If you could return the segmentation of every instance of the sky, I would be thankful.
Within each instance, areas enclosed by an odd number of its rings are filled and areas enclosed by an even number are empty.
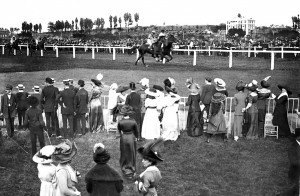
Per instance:
[[[21,28],[22,22],[27,21],[28,23],[37,24],[42,23],[43,31],[47,31],[47,25],[50,21],[54,22],[58,20],[67,20],[70,22],[76,18],[90,18],[94,21],[97,17],[105,19],[105,27],[109,27],[109,15],[115,16],[123,18],[124,13],[129,12],[133,16],[135,12],[140,15],[139,26],[157,25],[162,26],[165,22],[165,25],[217,25],[233,18],[239,13],[243,16],[256,20],[256,26],[284,25],[291,26],[292,22],[291,17],[300,14],[300,5],[299,0],[287,0],[283,1],[273,0],[208,0],[150,0],[146,1],[140,0],[111,0],[109,1],[93,0],[15,0],[11,1],[5,0],[1,0],[0,6],[1,10],[0,15],[0,27],[6,28],[15,27]]]

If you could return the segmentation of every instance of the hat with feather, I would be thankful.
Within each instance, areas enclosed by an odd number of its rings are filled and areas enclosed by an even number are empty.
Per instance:
[[[269,82],[268,81],[271,76],[268,76],[261,81],[261,86],[264,88],[269,88],[271,86]]]
[[[193,93],[197,93],[198,92],[200,87],[199,86],[199,85],[193,82],[193,78],[188,78],[186,81],[186,85],[190,92],[191,91]]]
[[[164,140],[161,138],[159,138],[155,140],[151,140],[151,141],[147,143],[143,146],[139,148],[138,147],[138,151],[142,156],[143,158],[148,160],[152,162],[160,162],[164,160],[162,158],[158,151],[159,148],[162,143],[163,145]]]

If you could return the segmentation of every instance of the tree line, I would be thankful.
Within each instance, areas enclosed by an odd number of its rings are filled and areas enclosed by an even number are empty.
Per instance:
[[[64,21],[62,20],[58,20],[55,22],[51,22],[51,20],[48,24],[48,31],[52,32],[65,31],[79,31],[77,30],[86,31],[91,31],[94,27],[95,26],[95,29],[98,30],[104,29],[105,21],[105,19],[101,17],[93,21],[92,19],[88,18],[82,18],[78,19],[77,16],[75,19],[70,22],[68,20]],[[134,24],[133,23],[133,18],[136,24],[138,27],[138,22],[140,18],[138,13],[135,13],[132,19],[132,17],[131,13],[126,12],[123,16],[123,20],[122,17],[114,16],[110,15],[108,19],[110,29],[117,28],[118,28],[118,25],[121,30],[122,26],[122,22],[124,22],[124,27],[128,29],[130,25]]]
[[[41,33],[42,29],[42,27],[41,23],[37,24],[27,23],[25,20],[22,24],[22,31],[27,33],[31,33],[32,31],[37,33],[37,32]]]

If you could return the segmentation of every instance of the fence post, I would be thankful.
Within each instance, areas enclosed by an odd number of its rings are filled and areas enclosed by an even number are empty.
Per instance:
[[[84,47],[85,53],[87,50],[87,44],[85,44]]]
[[[281,50],[281,58],[283,59],[284,58],[283,47],[282,45]]]
[[[124,46],[122,49],[122,53],[124,54],[125,53]]]
[[[255,58],[257,54],[256,51],[256,45],[254,48],[254,56]]]
[[[27,43],[27,56],[29,56],[29,48]]]
[[[193,66],[197,65],[196,64],[196,55],[197,51],[195,49],[194,51],[193,62]]]
[[[116,48],[113,48],[113,60],[116,60]]]
[[[43,50],[41,50],[41,56],[43,56]]]
[[[250,59],[251,55],[251,49],[249,45],[248,50],[248,56]]]
[[[5,51],[4,50],[4,46],[2,46],[2,52],[3,56]]]
[[[211,55],[211,46],[208,46],[208,51],[209,49],[208,54],[210,57]]]
[[[92,59],[95,59],[95,49],[96,48],[92,47]]]
[[[163,58],[163,64],[167,63],[166,62],[166,58]]]
[[[230,48],[229,57],[229,68],[232,68],[232,56],[233,58],[232,53],[232,48]]]
[[[73,44],[73,58],[75,58],[75,46]]]
[[[190,54],[190,46],[188,44],[188,57]]]
[[[98,54],[98,45],[96,45],[96,51]]]
[[[137,48],[136,51],[136,55],[137,53],[136,58],[137,60],[139,57],[139,52]]]
[[[274,52],[271,52],[271,70],[274,70]]]
[[[16,49],[14,49],[14,55],[16,55]]]
[[[59,57],[58,52],[58,46],[55,47],[56,51],[56,57],[58,58]]]
[[[109,53],[111,53],[111,47],[109,45]]]

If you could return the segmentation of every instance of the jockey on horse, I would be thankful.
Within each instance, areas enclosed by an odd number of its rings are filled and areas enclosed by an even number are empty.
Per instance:
[[[153,51],[152,57],[155,58],[155,54],[157,54],[157,52],[160,52],[160,54],[163,47],[163,43],[164,45],[166,35],[164,30],[161,30],[160,34],[159,34],[158,38],[155,38],[155,31],[152,31],[151,34],[149,34],[147,41],[148,45],[149,43],[149,48],[152,52]],[[152,46],[154,45],[157,44],[157,47]]]

